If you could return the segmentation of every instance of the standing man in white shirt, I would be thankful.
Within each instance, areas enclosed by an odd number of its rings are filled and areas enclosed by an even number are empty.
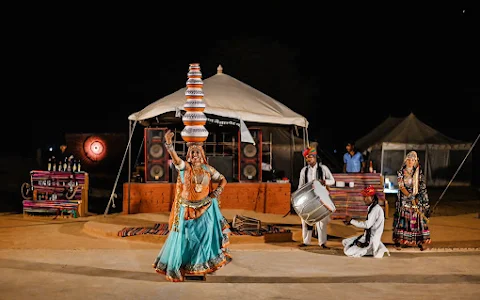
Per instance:
[[[302,153],[308,165],[301,169],[298,189],[307,183],[318,179],[323,186],[332,186],[335,182],[334,178],[328,167],[317,161],[317,152],[315,147],[311,147],[304,149],[303,153]],[[324,249],[330,249],[326,246],[327,238],[327,225],[330,220],[330,216],[328,216],[316,223],[319,246]],[[303,243],[300,247],[304,247],[310,245],[312,236],[313,226],[308,225],[302,218],[302,231]]]

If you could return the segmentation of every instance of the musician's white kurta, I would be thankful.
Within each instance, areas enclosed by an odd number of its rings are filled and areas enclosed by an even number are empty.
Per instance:
[[[335,184],[335,180],[331,172],[327,166],[318,163],[313,166],[308,165],[301,169],[298,188],[300,188],[305,184],[312,181],[317,179],[317,168],[319,165],[322,169],[323,176],[322,180],[325,180],[325,184],[328,186]],[[330,221],[330,216],[327,216],[322,220],[316,223],[317,232],[318,236],[318,244],[321,246],[327,242],[327,226]],[[303,219],[301,219],[302,225],[302,232],[303,244],[307,245],[311,245],[312,234],[312,230],[308,230],[307,225]],[[305,168],[308,168],[307,174],[308,182],[306,182],[305,173]]]
[[[352,219],[350,223],[356,227],[366,229],[371,228],[370,244],[364,248],[359,247],[355,245],[354,246],[350,246],[357,237],[353,237],[349,238],[343,240],[342,243],[344,247],[344,252],[347,256],[354,257],[361,257],[367,255],[372,255],[376,258],[382,258],[386,252],[390,257],[389,251],[381,241],[382,233],[383,235],[385,217],[382,209],[377,203],[372,209],[368,215],[368,220],[364,221],[358,221]],[[365,231],[362,237],[361,236],[360,242],[365,242]]]

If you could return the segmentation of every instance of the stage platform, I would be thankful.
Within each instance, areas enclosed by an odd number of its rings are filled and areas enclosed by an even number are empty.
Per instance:
[[[290,200],[291,190],[290,183],[258,182],[260,183],[228,183],[220,198],[222,209],[237,209],[262,213],[283,215],[290,211]],[[174,197],[175,183],[130,183],[130,192],[129,189],[129,183],[123,185],[123,214],[152,213],[170,212]]]

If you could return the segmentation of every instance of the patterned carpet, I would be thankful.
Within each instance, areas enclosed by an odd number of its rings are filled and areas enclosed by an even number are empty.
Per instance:
[[[154,235],[168,235],[169,232],[167,223],[159,223],[151,227],[126,227],[118,232],[118,236],[123,237],[151,234]],[[290,230],[281,228],[273,225],[266,225],[259,230],[261,231],[239,231],[231,228],[232,235],[243,235],[258,236],[262,236],[266,234],[290,232]]]
[[[168,225],[167,223],[161,224],[162,223],[158,223],[151,227],[126,227],[121,230],[118,232],[118,236],[125,237],[129,236],[142,235],[148,234],[159,235],[167,235],[169,231],[168,229]]]

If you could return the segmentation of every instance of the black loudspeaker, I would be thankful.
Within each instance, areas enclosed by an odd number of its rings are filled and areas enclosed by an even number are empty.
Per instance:
[[[208,159],[208,164],[212,166],[213,167],[226,178],[227,182],[232,182],[233,180],[233,156],[214,156],[206,158]]]
[[[262,182],[262,133],[261,129],[257,128],[248,128],[256,144],[246,143],[241,142],[240,130],[238,136],[238,176],[240,182]]]
[[[145,182],[168,182],[170,173],[169,168],[169,161],[170,157],[165,147],[164,142],[164,136],[168,128],[144,128],[145,148]]]

